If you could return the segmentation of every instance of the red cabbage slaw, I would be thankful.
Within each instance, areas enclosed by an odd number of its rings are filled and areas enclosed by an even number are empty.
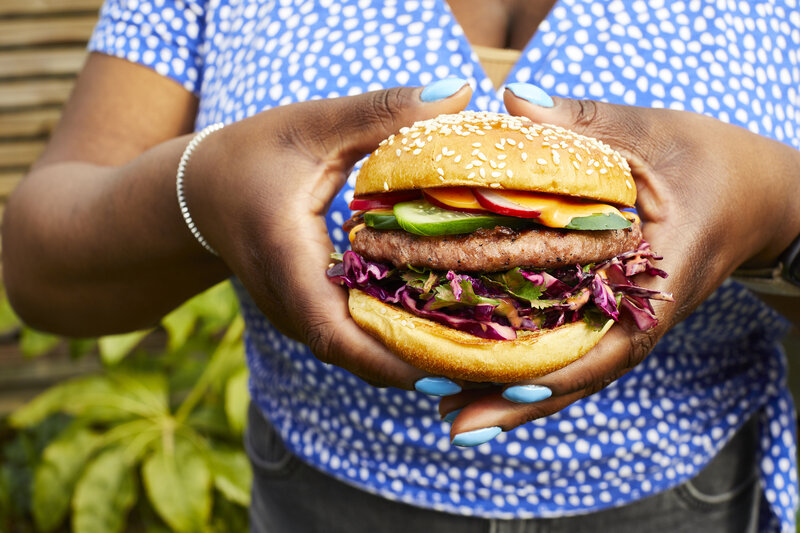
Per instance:
[[[506,272],[472,275],[410,267],[406,270],[371,261],[352,251],[347,251],[326,272],[331,281],[363,292],[385,303],[397,305],[416,315],[483,338],[497,340],[514,340],[519,330],[537,330],[554,328],[564,324],[583,320],[599,328],[608,318],[618,322],[622,310],[630,314],[639,329],[649,330],[658,324],[650,300],[674,301],[670,294],[638,286],[630,279],[638,273],[666,278],[667,274],[653,266],[652,261],[659,259],[644,240],[637,249],[595,264],[554,269],[515,268]]]

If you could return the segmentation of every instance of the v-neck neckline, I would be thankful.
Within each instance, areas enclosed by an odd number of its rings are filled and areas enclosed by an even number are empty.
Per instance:
[[[467,37],[463,27],[455,16],[446,0],[437,0],[450,19],[456,34],[455,37],[460,41],[460,45],[467,51],[474,68],[473,73],[477,84],[476,91],[490,94],[494,97],[498,97],[507,83],[514,81],[513,77],[527,60],[528,56],[534,49],[543,47],[541,28],[547,22],[548,27],[556,9],[562,5],[562,0],[556,0],[547,14],[542,20],[534,33],[520,52],[520,56],[511,68],[502,84],[496,88],[489,77],[474,48]]]

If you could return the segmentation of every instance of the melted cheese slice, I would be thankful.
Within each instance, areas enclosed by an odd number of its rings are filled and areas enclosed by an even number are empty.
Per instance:
[[[365,228],[367,226],[363,223],[361,223],[352,228],[348,236],[349,236],[349,240],[351,244],[354,242],[355,236],[357,232]]]
[[[590,203],[585,201],[551,195],[512,191],[504,191],[499,193],[510,201],[526,208],[539,211],[541,215],[535,220],[545,226],[556,228],[564,228],[575,218],[591,216],[597,214],[615,214],[623,217],[619,210],[610,205],[599,203]]]

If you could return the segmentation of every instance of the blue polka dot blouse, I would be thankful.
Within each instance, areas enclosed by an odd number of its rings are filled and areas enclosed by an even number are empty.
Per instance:
[[[606,389],[550,417],[527,424],[476,448],[462,449],[450,445],[447,424],[439,421],[434,400],[419,393],[371,388],[345,371],[319,363],[303,345],[283,337],[266,321],[244,291],[239,290],[246,323],[252,397],[275,424],[290,449],[308,463],[345,482],[390,499],[452,513],[499,518],[550,517],[589,512],[631,502],[682,483],[700,471],[749,416],[761,420],[762,530],[793,531],[797,501],[794,407],[786,386],[786,361],[776,341],[788,328],[785,322],[744,288],[728,281],[690,317],[672,330],[641,365]],[[231,123],[272,107],[402,85],[422,85],[451,75],[471,80],[476,89],[470,109],[500,111],[503,104],[444,0],[371,1],[367,0],[173,0],[111,1],[104,6],[89,49],[143,64],[183,85],[199,97],[198,129],[215,122]],[[704,113],[800,148],[800,11],[797,0],[751,1],[615,1],[559,0],[510,72],[509,81],[529,81],[556,95]],[[328,217],[330,237],[340,251],[349,244],[339,225],[349,216],[347,202],[352,196],[352,181],[333,202]]]

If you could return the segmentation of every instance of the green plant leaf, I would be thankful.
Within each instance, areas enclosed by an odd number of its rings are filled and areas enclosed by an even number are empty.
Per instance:
[[[149,500],[160,517],[178,533],[200,531],[206,528],[209,518],[212,504],[211,489],[212,477],[206,460],[196,447],[181,439],[177,439],[173,448],[160,447],[145,460],[142,471],[144,483]]]
[[[42,462],[37,466],[34,476],[32,506],[33,516],[39,531],[47,532],[52,531],[62,523],[69,508],[70,499],[78,479],[88,458],[92,455],[102,439],[95,433],[85,428],[72,425],[44,449]]]
[[[244,322],[242,316],[238,315],[229,326],[224,336],[220,342],[202,374],[176,412],[176,418],[180,424],[186,420],[189,415],[206,393],[209,387],[225,383],[227,378],[242,365],[244,358],[243,333],[244,329]]]
[[[249,461],[244,451],[231,449],[208,449],[207,453],[215,487],[229,500],[245,507],[250,505],[251,488],[253,475]]]
[[[58,336],[38,331],[27,327],[22,327],[19,345],[20,350],[25,357],[37,357],[49,352],[57,346],[62,339]]]
[[[138,374],[115,372],[105,376],[89,376],[74,379],[52,387],[12,414],[9,421],[16,427],[28,427],[36,424],[49,415],[58,412],[62,412],[82,417],[88,421],[116,421],[139,417],[151,417],[162,416],[168,412],[168,404],[166,376],[158,374]]]
[[[135,464],[150,450],[162,435],[164,418],[141,418],[117,424],[103,434],[104,445],[119,447],[125,452],[125,457],[129,464]]]
[[[227,381],[225,389],[225,410],[228,422],[232,430],[238,434],[242,433],[246,424],[248,408],[250,399],[248,387],[249,373],[247,367],[244,366],[232,375]]]
[[[126,461],[124,451],[118,448],[113,448],[96,457],[87,467],[76,486],[73,502],[72,528],[75,533],[114,533],[122,531],[126,523],[127,513],[136,502],[137,494],[134,472]]]
[[[113,366],[117,364],[127,356],[138,345],[141,340],[149,334],[152,330],[143,330],[123,334],[106,336],[102,337],[98,340],[98,347],[100,352],[101,358],[106,365]]]
[[[207,333],[217,333],[229,325],[238,312],[238,301],[232,286],[230,282],[225,281],[211,288],[190,300],[189,305],[202,320],[204,324],[203,330]]]
[[[199,317],[196,311],[189,304],[184,304],[174,310],[162,319],[161,323],[167,332],[168,336],[168,350],[173,352],[179,349],[184,345],[194,329]]]
[[[72,359],[79,359],[90,353],[94,349],[97,344],[97,339],[89,338],[75,338],[73,339],[68,339],[68,344],[69,354]]]
[[[12,309],[5,292],[0,289],[0,333],[5,333],[18,328],[21,326],[21,321]]]

